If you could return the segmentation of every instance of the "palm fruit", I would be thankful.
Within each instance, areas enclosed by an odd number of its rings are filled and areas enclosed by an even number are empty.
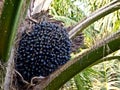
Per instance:
[[[54,23],[44,21],[38,24],[36,24],[31,28],[33,29],[32,31],[28,33],[24,32],[23,33],[19,42],[19,44],[16,55],[15,62],[15,67],[16,69],[22,76],[26,81],[30,82],[31,78],[35,76],[41,76],[45,77],[49,75],[61,66],[65,64],[70,58],[71,46],[71,42],[69,38],[65,28]]]

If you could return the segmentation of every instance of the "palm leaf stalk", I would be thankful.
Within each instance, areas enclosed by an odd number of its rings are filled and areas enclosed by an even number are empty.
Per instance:
[[[13,54],[13,50],[12,50],[14,46],[13,44],[14,44],[15,37],[17,30],[17,29],[19,25],[22,21],[26,14],[27,8],[29,4],[30,0],[18,0],[20,1],[12,0],[5,0],[4,5],[0,19],[0,37],[1,35],[0,42],[1,40],[0,45],[0,61],[2,58],[2,62],[6,62],[8,61],[7,71],[4,84],[4,90],[9,90],[11,85],[10,85],[12,78],[11,78],[13,74],[13,63],[14,65],[13,60],[14,56]]]
[[[2,58],[2,59],[5,63],[8,59],[10,55],[11,48],[13,44],[14,39],[16,34],[17,29],[20,22],[21,19],[22,21],[23,14],[25,17],[25,13],[24,12],[26,11],[27,7],[28,4],[29,6],[29,1],[31,0],[18,0],[20,1],[12,0],[5,0],[3,9],[2,14],[0,18],[0,38],[1,36],[0,41],[0,58]]]

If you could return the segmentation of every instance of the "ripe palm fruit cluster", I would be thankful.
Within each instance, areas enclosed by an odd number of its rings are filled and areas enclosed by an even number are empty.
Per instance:
[[[37,76],[43,76],[45,77],[49,75],[57,69],[58,69],[58,67],[63,65],[70,59],[71,45],[71,41],[70,41],[67,33],[65,28],[54,23],[44,21],[40,23],[33,26],[33,30],[32,31],[28,33],[24,32],[22,35],[17,52],[15,60],[15,67],[16,69],[22,76],[26,81],[30,81],[32,77]]]

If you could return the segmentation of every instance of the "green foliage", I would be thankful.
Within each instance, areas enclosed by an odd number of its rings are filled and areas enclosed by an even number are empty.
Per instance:
[[[94,66],[93,68],[97,71],[97,72],[102,73],[96,77],[91,77],[94,78],[93,82],[94,88],[93,86],[94,89],[103,90],[103,89],[108,90],[119,90],[120,88],[119,84],[120,86],[120,70],[119,72],[120,68],[120,65],[119,67],[120,63],[118,60],[114,60],[112,61],[107,61]]]
[[[98,74],[98,73],[91,68],[89,68],[85,70],[79,74],[74,77],[75,83],[78,90],[90,90],[92,87],[91,79],[91,75]]]
[[[72,0],[54,0],[51,6],[51,12],[49,12],[53,15],[58,16],[63,16],[77,22],[83,17],[86,15],[82,14],[83,11],[75,5],[73,3],[75,2]]]

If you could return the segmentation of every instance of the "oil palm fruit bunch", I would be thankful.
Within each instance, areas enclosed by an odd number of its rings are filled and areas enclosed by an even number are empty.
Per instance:
[[[32,27],[32,31],[28,33],[24,32],[23,32],[20,40],[18,46],[19,44],[17,51],[15,59],[15,68],[22,76],[26,81],[30,82],[31,79],[36,76],[41,76],[45,77],[49,75],[61,66],[65,64],[70,58],[71,48],[71,42],[69,38],[65,28],[64,27],[57,24],[45,21],[43,21],[41,22],[36,24]]]

